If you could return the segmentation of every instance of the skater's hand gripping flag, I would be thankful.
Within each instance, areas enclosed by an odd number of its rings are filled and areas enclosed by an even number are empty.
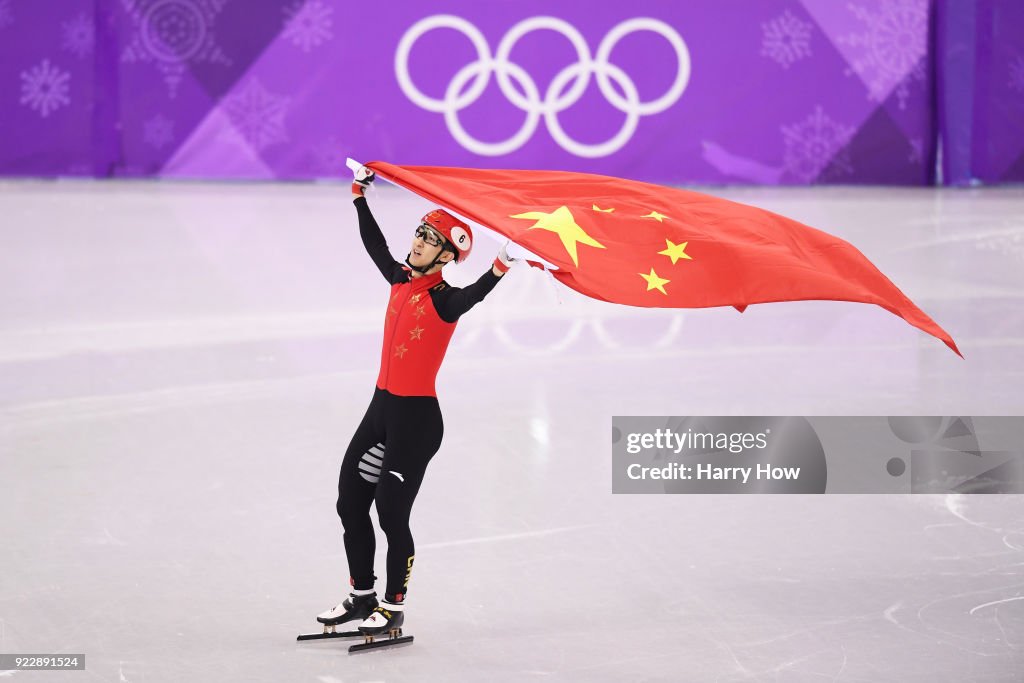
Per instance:
[[[375,175],[373,171],[367,167],[359,164],[350,158],[348,158],[346,164],[353,172],[352,193],[359,196],[364,196],[365,191],[375,179]]]
[[[510,242],[506,242],[506,244],[502,246],[492,265],[503,273],[507,272],[514,264],[518,259],[510,256],[507,250]]]
[[[732,305],[742,312],[749,304],[801,300],[834,300],[876,304],[942,341],[960,355],[952,338],[893,284],[857,248],[839,238],[769,211],[700,193],[607,176],[561,171],[490,170],[452,167],[400,166],[374,161],[367,166],[381,176],[497,232],[554,265],[553,276],[567,286],[596,299],[642,307],[691,308]]]

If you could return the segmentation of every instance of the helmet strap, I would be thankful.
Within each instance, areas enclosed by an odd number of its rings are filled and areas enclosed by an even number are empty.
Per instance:
[[[432,261],[427,266],[415,266],[410,262],[411,253],[410,251],[405,260],[406,264],[421,274],[425,274],[438,263],[441,256],[447,251],[453,253],[453,258],[447,262],[458,262],[458,255],[457,251],[450,241],[447,241],[442,248]]]
[[[405,263],[410,266],[410,268],[422,274],[425,274],[433,268],[437,263],[444,251],[443,248],[427,266],[415,266],[410,262],[411,252],[406,256]]]

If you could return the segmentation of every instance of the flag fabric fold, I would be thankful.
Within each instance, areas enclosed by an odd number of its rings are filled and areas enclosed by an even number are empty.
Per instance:
[[[378,161],[366,164],[380,176],[504,236],[558,267],[549,271],[560,283],[595,299],[634,306],[676,308],[733,306],[742,312],[749,304],[805,300],[834,300],[876,304],[940,340],[962,357],[952,338],[908,298],[855,247],[844,240],[770,211],[696,192],[607,176],[565,171],[497,170],[452,167],[400,166]]]

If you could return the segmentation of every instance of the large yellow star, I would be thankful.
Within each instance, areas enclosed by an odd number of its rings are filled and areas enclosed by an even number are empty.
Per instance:
[[[664,219],[668,218],[668,217],[655,211],[652,211],[648,214],[641,217],[653,218],[659,222],[663,222]]]
[[[653,289],[657,289],[667,296],[667,293],[664,288],[664,285],[670,282],[670,280],[659,277],[652,268],[649,274],[637,273],[647,281],[647,291],[651,291]]]
[[[665,250],[658,252],[658,254],[667,256],[671,258],[672,264],[676,263],[678,259],[683,258],[691,260],[693,258],[684,252],[688,243],[687,241],[680,244],[675,244],[666,238],[666,242],[668,246]]]
[[[587,234],[576,222],[568,207],[562,206],[551,213],[533,211],[509,216],[518,219],[530,219],[538,221],[528,229],[541,229],[551,231],[556,233],[576,266],[579,266],[577,254],[577,243],[600,248],[606,248]]]

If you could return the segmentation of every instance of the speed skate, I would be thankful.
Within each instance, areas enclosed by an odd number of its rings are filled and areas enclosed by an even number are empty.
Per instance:
[[[302,634],[297,637],[298,641],[331,639],[338,638],[363,638],[364,642],[349,646],[350,653],[411,643],[414,637],[403,635],[402,629],[403,615],[400,609],[392,611],[385,607],[396,607],[385,601],[383,608],[378,602],[375,594],[357,595],[353,593],[344,602],[317,616],[317,621],[324,625],[322,633]],[[350,621],[362,621],[359,630],[338,631],[338,627]]]
[[[341,638],[363,638],[364,642],[351,645],[348,649],[349,653],[359,652],[377,648],[397,646],[414,642],[414,635],[404,635],[401,627],[392,629],[385,634],[374,635],[366,634],[358,630],[346,631],[336,631],[337,626],[324,624],[322,633],[301,634],[297,637],[297,641],[319,640]]]

